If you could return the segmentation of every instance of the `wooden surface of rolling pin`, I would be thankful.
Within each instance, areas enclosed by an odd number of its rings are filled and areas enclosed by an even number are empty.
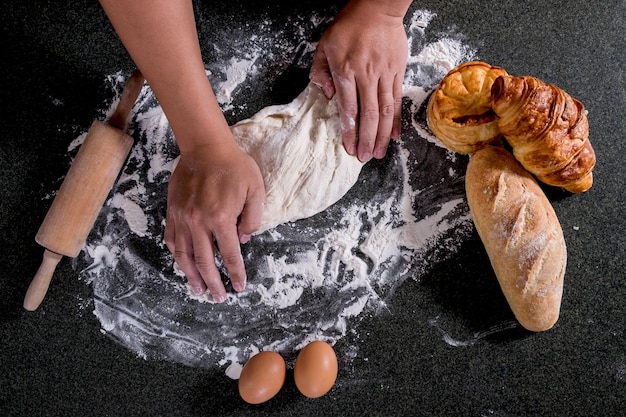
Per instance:
[[[124,132],[127,118],[143,85],[143,77],[139,71],[134,71],[127,82],[115,112],[110,118],[108,123],[95,121],[90,128],[35,238],[36,242],[45,248],[42,263],[27,291],[24,301],[24,309],[34,311],[43,300],[56,267],[63,256],[75,257],[79,254],[108,195],[126,160],[134,140]]]

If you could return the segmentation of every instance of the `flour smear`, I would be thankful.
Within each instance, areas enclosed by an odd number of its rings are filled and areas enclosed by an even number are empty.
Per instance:
[[[405,84],[402,139],[392,142],[386,159],[366,163],[355,186],[338,203],[311,218],[285,224],[254,236],[242,249],[248,272],[248,286],[242,293],[234,293],[224,272],[229,298],[222,304],[213,303],[208,295],[194,296],[163,242],[167,186],[178,151],[169,124],[149,87],[145,85],[133,111],[130,132],[136,141],[129,160],[98,219],[81,255],[73,262],[82,279],[93,287],[93,312],[100,321],[102,332],[143,358],[168,360],[190,366],[221,369],[229,376],[237,379],[242,365],[252,354],[264,350],[279,351],[291,365],[297,351],[313,339],[323,339],[333,344],[342,338],[348,347],[337,355],[348,361],[357,354],[358,321],[382,311],[405,279],[416,279],[454,253],[472,228],[463,188],[465,163],[445,148],[428,132],[425,120],[425,99],[449,69],[474,57],[474,52],[455,38],[441,36],[435,43],[426,43],[425,34],[434,13],[418,9],[408,21],[409,53]],[[240,45],[241,33],[234,39],[224,32],[219,45],[203,45],[215,55],[206,69],[227,117],[234,122],[261,109],[251,109],[247,94],[278,79],[284,72],[294,68],[307,70],[316,44],[306,36],[330,21],[330,16],[309,16],[291,20],[279,29],[268,19],[246,26],[250,41]],[[127,74],[113,74],[107,79],[118,98]],[[117,99],[102,112],[110,116]],[[85,135],[74,140],[71,151],[80,144]]]

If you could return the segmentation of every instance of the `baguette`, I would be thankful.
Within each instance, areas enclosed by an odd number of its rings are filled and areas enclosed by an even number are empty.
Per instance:
[[[566,264],[566,249],[563,232],[553,207],[535,180],[516,160],[508,151],[501,147],[488,146],[471,154],[466,175],[466,193],[471,215],[478,233],[484,245],[501,288],[516,318],[525,329],[537,332],[550,329],[559,318]]]

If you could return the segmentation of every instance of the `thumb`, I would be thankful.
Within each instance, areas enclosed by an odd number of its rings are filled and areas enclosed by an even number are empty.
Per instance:
[[[321,88],[326,98],[330,100],[335,95],[335,88],[327,58],[327,57],[323,49],[323,47],[318,46],[314,55],[309,77],[314,84]]]

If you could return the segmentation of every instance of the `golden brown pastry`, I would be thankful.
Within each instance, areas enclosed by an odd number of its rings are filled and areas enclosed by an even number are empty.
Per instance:
[[[446,147],[455,152],[468,154],[497,141],[504,136],[512,148],[515,158],[519,160],[525,168],[543,182],[576,193],[588,190],[593,184],[592,171],[595,165],[595,154],[588,138],[588,121],[583,104],[558,87],[529,76],[515,77],[508,75],[504,69],[481,62],[467,62],[451,70],[443,79],[429,100],[427,114],[428,127]]]
[[[559,316],[567,258],[565,242],[560,224],[551,204],[535,180],[514,158],[506,149],[493,146],[487,146],[471,154],[466,176],[466,192],[471,214],[478,233],[484,245],[502,290],[515,316],[522,326],[531,331],[543,331],[552,327]]]
[[[504,69],[481,62],[466,62],[449,71],[428,101],[427,120],[429,128],[444,145],[453,151],[465,154],[469,153],[497,139],[501,136],[498,125],[497,118],[492,109],[491,96],[492,84],[497,77],[508,74]]]
[[[541,181],[549,185],[558,186],[575,193],[588,190],[592,185],[592,170],[595,164],[595,155],[588,138],[588,122],[583,104],[555,85],[547,84],[536,78],[527,76],[517,77],[505,75],[497,78],[493,84],[491,92],[493,110],[498,117],[497,122],[499,130],[511,146],[515,157],[523,166]]]

